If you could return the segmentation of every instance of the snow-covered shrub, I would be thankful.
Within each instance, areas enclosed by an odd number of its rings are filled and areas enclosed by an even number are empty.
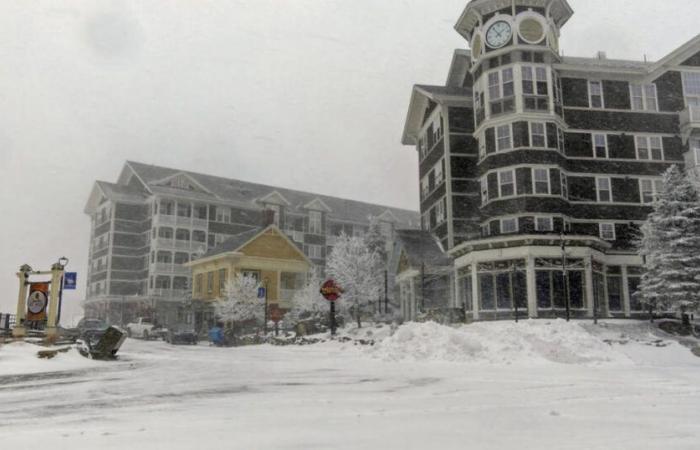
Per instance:
[[[238,273],[227,283],[225,291],[225,298],[214,305],[216,314],[222,321],[236,325],[245,323],[260,324],[264,322],[265,308],[264,302],[258,298],[258,289],[261,285],[254,277],[247,277],[240,273]]]

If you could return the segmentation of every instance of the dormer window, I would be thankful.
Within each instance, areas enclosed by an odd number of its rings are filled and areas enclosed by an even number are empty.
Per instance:
[[[274,215],[271,218],[271,223],[278,227],[280,226],[280,215],[281,207],[278,205],[269,204],[265,205],[265,210],[269,212],[269,213]]]
[[[319,235],[323,234],[322,231],[322,213],[319,211],[309,211],[309,233]]]

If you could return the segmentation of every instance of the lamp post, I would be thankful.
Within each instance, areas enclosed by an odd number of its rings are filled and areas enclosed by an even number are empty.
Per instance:
[[[269,279],[265,278],[263,282],[264,294],[264,331],[265,335],[267,335],[268,329],[268,291]]]
[[[516,280],[517,263],[513,261],[512,268],[510,287],[510,295],[513,302],[515,315],[515,322],[518,323],[519,321],[519,313],[518,302],[514,295],[515,293],[514,285]]]
[[[568,283],[567,262],[566,245],[565,236],[566,232],[562,231],[561,236],[562,264],[563,286],[565,298],[566,316],[566,321],[569,322],[571,317],[570,307],[569,290]]]

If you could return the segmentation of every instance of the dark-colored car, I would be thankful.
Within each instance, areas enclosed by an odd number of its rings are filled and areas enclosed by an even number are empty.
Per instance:
[[[199,339],[197,334],[192,325],[181,324],[181,325],[170,326],[165,334],[164,339],[167,343],[174,345],[197,345]]]

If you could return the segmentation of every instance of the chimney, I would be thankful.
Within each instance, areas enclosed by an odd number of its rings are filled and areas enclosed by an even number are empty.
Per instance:
[[[597,58],[600,60],[606,60],[607,58],[606,52],[604,51],[598,51],[597,54]]]

